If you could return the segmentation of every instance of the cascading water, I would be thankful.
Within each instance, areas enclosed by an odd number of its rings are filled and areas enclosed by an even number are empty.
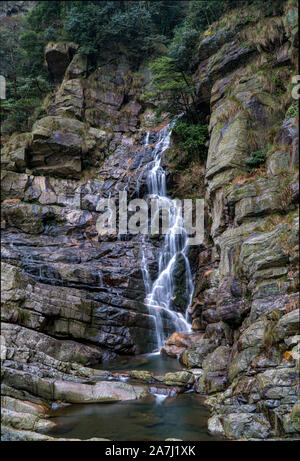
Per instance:
[[[172,310],[172,302],[174,299],[174,291],[175,287],[174,278],[174,271],[179,255],[185,263],[187,307],[189,307],[193,294],[193,281],[189,261],[186,254],[187,250],[187,236],[182,215],[180,202],[175,201],[167,196],[166,181],[166,173],[162,166],[161,162],[163,153],[169,147],[172,129],[175,120],[158,133],[158,139],[152,153],[152,161],[149,166],[147,177],[148,194],[150,198],[154,198],[158,201],[159,208],[170,208],[170,213],[169,226],[165,235],[164,242],[160,253],[158,275],[155,281],[152,283],[150,276],[146,257],[143,249],[142,265],[142,269],[146,293],[146,304],[151,315],[155,318],[156,330],[156,338],[157,348],[160,350],[164,343],[166,333],[164,327],[164,317],[168,322],[168,329],[179,332],[184,331],[188,331],[192,328],[182,313]],[[147,132],[145,147],[149,144],[149,135]]]

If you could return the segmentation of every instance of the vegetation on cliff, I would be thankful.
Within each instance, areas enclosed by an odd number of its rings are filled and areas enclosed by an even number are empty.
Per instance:
[[[29,131],[34,120],[42,113],[42,100],[50,89],[51,77],[44,66],[44,49],[49,40],[62,42],[73,41],[79,45],[79,52],[88,57],[88,66],[94,70],[97,59],[112,60],[115,52],[127,53],[137,68],[142,61],[158,58],[150,67],[154,74],[151,95],[161,101],[160,112],[166,109],[173,115],[184,111],[195,124],[197,117],[195,90],[191,78],[196,48],[200,34],[214,21],[236,6],[237,2],[227,2],[223,0],[197,1],[182,2],[166,0],[152,2],[145,1],[38,1],[36,6],[25,16],[19,15],[6,17],[0,30],[2,38],[1,56],[1,74],[7,78],[7,99],[2,104],[1,113],[3,134],[9,134],[15,131]],[[262,0],[254,0],[255,4]]]
[[[6,79],[6,100],[1,101],[1,130],[3,134],[9,134],[15,131],[28,131],[36,118],[44,97],[49,92],[50,88],[47,69],[43,67],[43,57],[45,41],[41,40],[39,36],[26,27],[26,22],[23,16],[11,16],[3,19],[0,29],[1,39],[0,59],[1,65],[1,73]]]

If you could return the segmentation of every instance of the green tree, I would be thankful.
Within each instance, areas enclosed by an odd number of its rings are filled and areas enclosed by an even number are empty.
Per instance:
[[[192,78],[192,64],[195,54],[196,46],[199,41],[199,32],[191,28],[188,22],[185,21],[183,25],[179,26],[175,29],[174,37],[169,46],[167,56],[159,57],[150,65],[150,69],[153,75],[150,86],[151,90],[145,95],[149,99],[154,99],[160,102],[159,113],[167,111],[172,115],[177,115],[182,112],[194,123],[198,121],[197,108],[197,100],[195,88]]]
[[[15,130],[22,131],[29,129],[33,113],[41,106],[42,100],[49,88],[49,76],[47,70],[43,65],[44,61],[44,48],[49,40],[60,41],[75,41],[80,45],[79,51],[89,57],[90,64],[94,65],[98,56],[114,58],[114,51],[126,52],[133,58],[133,62],[137,65],[144,59],[159,53],[159,48],[171,38],[173,29],[181,23],[185,15],[185,8],[181,2],[167,0],[157,1],[87,1],[39,1],[29,14],[23,18],[17,17],[5,18],[1,31],[3,44],[0,51],[1,65],[1,74],[7,78],[7,99],[2,105],[2,131],[10,132]]]
[[[150,69],[153,74],[151,82],[151,90],[145,95],[148,100],[154,100],[159,102],[159,108],[158,113],[167,112],[174,116],[183,112],[187,114],[188,117],[194,121],[198,118],[194,108],[195,91],[191,77],[179,68],[174,60],[168,56],[158,57],[150,66]]]
[[[9,134],[15,131],[26,131],[30,128],[34,117],[35,117],[45,95],[49,90],[49,86],[46,69],[43,70],[43,50],[44,44],[40,42],[34,31],[26,31],[26,25],[23,19],[19,17],[7,18],[0,30],[2,44],[0,53],[1,67],[0,73],[6,78],[6,100],[1,101],[1,130],[3,134]]]
[[[37,32],[41,32],[48,28],[50,23],[52,28],[57,28],[61,27],[61,19],[66,12],[68,8],[67,2],[63,1],[38,1],[36,7],[31,10],[26,19],[27,24],[33,31]],[[69,3],[74,3],[73,1]]]
[[[183,26],[176,28],[173,39],[169,46],[168,55],[172,60],[176,66],[177,69],[183,72],[187,73],[191,67],[194,58],[195,50],[197,43],[199,43],[199,33],[196,29],[192,29],[188,23],[185,23]]]
[[[93,55],[106,48],[112,53],[112,46],[123,45],[139,61],[155,51],[157,43],[164,43],[171,35],[173,29],[184,17],[182,5],[178,5],[178,2],[160,1],[153,2],[149,1],[91,1],[83,2],[79,1],[68,4],[63,26],[70,39],[77,42],[80,46],[80,51],[88,55]]]
[[[209,0],[205,1],[193,0],[188,3],[185,19],[178,25],[174,28],[174,35],[168,47],[167,56],[157,58],[150,66],[153,75],[151,83],[151,89],[145,96],[160,102],[158,113],[166,111],[173,115],[177,115],[183,111],[191,122],[196,123],[200,120],[198,113],[198,107],[196,90],[192,80],[193,68],[197,61],[197,43],[199,45],[200,35],[211,23],[219,18],[224,12],[233,7],[238,3],[234,1],[229,3],[224,0]]]
[[[203,31],[210,25],[217,20],[222,16],[229,10],[238,6],[241,3],[238,1],[232,1],[228,2],[227,0],[207,0],[203,1],[199,0],[192,0],[189,5],[187,16],[187,21],[189,25],[199,31]]]
[[[199,123],[195,124],[184,118],[178,119],[175,124],[172,131],[172,136],[174,140],[176,145],[188,154],[186,157],[188,164],[193,160],[203,160],[206,158],[207,150],[206,143],[208,139],[208,132],[207,123],[205,123],[203,114],[199,114]]]

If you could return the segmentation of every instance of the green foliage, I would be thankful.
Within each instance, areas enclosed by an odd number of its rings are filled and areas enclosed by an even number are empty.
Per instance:
[[[39,34],[31,30],[26,30],[20,37],[20,44],[25,54],[24,58],[24,62],[22,64],[22,68],[27,71],[30,75],[35,76],[41,74],[41,67],[43,63],[44,57],[44,48],[47,42]],[[46,75],[46,71],[45,68],[43,74]]]
[[[21,75],[16,78],[16,86],[14,89],[14,83],[8,82],[7,89],[7,100],[2,101],[1,108],[2,116],[4,120],[2,128],[2,133],[11,133],[15,131],[26,131],[30,130],[31,126],[41,109],[43,97],[49,90],[49,85],[47,81],[40,76],[34,77],[22,77]]]
[[[178,69],[174,60],[167,56],[157,58],[149,67],[153,75],[151,83],[151,90],[145,95],[147,99],[154,99],[160,103],[158,114],[164,112],[168,112],[172,115],[177,115],[182,112],[188,113],[192,112],[191,107],[191,100],[193,100],[194,93],[194,89],[191,77]]]
[[[199,124],[193,123],[186,117],[179,118],[175,123],[172,130],[172,146],[166,152],[166,157],[169,171],[173,174],[174,181],[170,189],[171,196],[181,198],[189,198],[193,199],[205,196],[204,172],[203,165],[207,155],[207,146],[208,134],[207,123],[205,123],[204,116],[200,116]]]
[[[283,8],[284,2],[281,0],[253,0],[253,4],[258,8],[264,8],[264,14],[266,17],[279,15],[283,13]]]
[[[65,1],[39,1],[36,7],[31,10],[27,17],[27,22],[31,29],[36,32],[43,31],[51,24],[53,28],[61,23],[61,16],[66,10],[67,6]]]
[[[208,133],[207,124],[202,122],[202,123],[193,124],[188,119],[181,118],[176,121],[172,131],[172,136],[176,145],[177,146],[187,152],[189,156],[189,163],[192,159],[196,159],[202,161],[206,159],[207,150],[206,143],[208,139]]]
[[[27,131],[31,126],[33,119],[37,116],[37,112],[41,106],[43,98],[50,89],[46,70],[42,65],[44,44],[37,33],[31,30],[27,30],[24,19],[16,17],[12,17],[7,19],[6,23],[0,29],[2,44],[0,54],[1,68],[0,72],[6,79],[6,100],[1,101],[1,130],[3,134],[9,134],[15,131]]]
[[[225,11],[234,6],[236,2],[226,2],[222,0],[217,0],[199,1],[193,0],[189,2],[186,16],[183,22],[174,29],[174,37],[169,45],[166,56],[157,58],[150,66],[153,76],[150,86],[151,90],[145,96],[149,99],[154,99],[160,103],[159,109],[158,113],[167,112],[171,115],[177,115],[183,111],[193,124],[199,122],[196,92],[192,79],[193,68],[197,61],[197,48],[200,38],[200,33],[204,31],[211,23],[219,18]]]
[[[248,170],[251,171],[254,169],[258,168],[263,164],[265,163],[266,158],[266,154],[264,150],[259,150],[252,153],[251,158],[246,161],[247,167],[248,165]]]
[[[158,43],[164,43],[170,36],[174,27],[180,22],[183,16],[183,7],[176,2],[160,1],[155,2],[143,1],[114,1],[88,1],[70,2],[63,22],[63,26],[69,38],[80,45],[80,51],[88,55],[92,55],[107,48],[111,50],[113,45],[125,47],[137,60],[141,60],[155,51]]]
[[[207,1],[192,0],[190,3],[187,15],[187,21],[192,29],[194,28],[199,31],[203,31],[211,24],[222,16],[229,10],[240,5],[238,1],[216,0],[205,0]]]
[[[199,41],[199,33],[190,23],[186,17],[184,22],[174,30],[174,36],[168,48],[167,56],[158,57],[149,67],[153,75],[150,85],[150,90],[146,95],[146,99],[152,99],[159,102],[158,114],[166,112],[173,116],[183,112],[195,123],[197,122],[197,113],[195,101],[195,90],[192,78],[191,65],[195,54],[196,46]]]
[[[151,13],[151,17],[156,29],[158,34],[164,35],[168,38],[172,37],[174,29],[184,20],[185,14],[185,7],[179,2],[175,0],[170,0],[164,1],[156,0],[155,2],[151,1],[146,2],[147,6]]]
[[[194,57],[196,45],[199,43],[199,33],[196,29],[192,29],[186,22],[184,25],[179,27],[175,29],[174,37],[169,47],[168,55],[175,65],[178,70],[185,72],[189,69],[192,61]]]
[[[193,67],[197,61],[197,46],[200,34],[229,10],[239,5],[239,1],[211,0],[193,0],[186,2],[174,0],[147,0],[127,1],[89,0],[87,1],[39,1],[26,17],[18,15],[5,18],[5,25],[0,27],[2,42],[0,53],[1,66],[0,73],[6,77],[7,85],[7,100],[2,103],[2,132],[7,133],[30,130],[31,119],[37,114],[44,97],[49,90],[49,76],[43,65],[45,45],[50,41],[73,41],[79,44],[79,52],[88,56],[89,69],[94,68],[98,59],[113,59],[115,52],[126,52],[137,67],[143,61],[158,57],[150,66],[153,77],[147,97],[160,103],[158,115],[164,112],[174,115],[184,112],[189,122],[195,125],[199,122],[196,92],[192,80]],[[276,14],[282,7],[282,0],[266,0],[266,14]],[[252,4],[262,5],[263,0],[250,0]]]
[[[166,49],[165,44],[171,39],[174,28],[179,26],[185,16],[185,8],[181,2],[166,0],[151,2],[153,1],[38,1],[28,15],[23,17],[18,15],[7,18],[5,25],[1,29],[3,46],[0,51],[1,65],[1,74],[6,77],[7,87],[7,99],[1,104],[2,133],[10,133],[14,131],[26,131],[30,129],[32,118],[36,116],[44,97],[49,90],[49,76],[44,64],[44,47],[50,41],[73,41],[79,44],[79,52],[88,56],[89,68],[93,69],[97,62],[98,57],[113,59],[115,52],[125,52],[133,58],[133,63],[137,65],[147,57],[159,54]]]
[[[246,297],[249,302],[250,302],[252,297],[251,292],[251,291],[247,289],[246,292]]]
[[[78,5],[74,5],[68,12],[64,21],[64,28],[72,40],[79,44],[81,53],[87,55],[92,54],[97,52],[98,31],[98,24],[101,23],[101,10],[97,8],[98,7],[91,2],[87,2],[86,8],[81,8],[81,2],[78,2]],[[104,12],[102,12],[103,16]]]
[[[299,117],[299,107],[297,102],[296,102],[291,105],[290,106],[287,111],[285,115],[285,118],[292,118]]]

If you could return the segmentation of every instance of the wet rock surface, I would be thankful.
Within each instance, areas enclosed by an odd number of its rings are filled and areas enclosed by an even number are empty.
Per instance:
[[[44,421],[33,415],[23,425],[23,408],[10,405],[9,397],[34,403],[38,401],[43,405],[49,401],[88,402],[136,399],[144,395],[144,388],[120,382],[112,383],[85,384],[84,380],[97,372],[88,368],[120,356],[151,351],[154,347],[151,341],[155,327],[154,320],[144,303],[145,292],[141,268],[141,236],[99,235],[95,225],[99,216],[98,205],[101,199],[110,197],[119,200],[119,191],[127,190],[128,200],[135,198],[145,182],[144,170],[151,159],[151,152],[144,149],[144,131],[133,137],[129,134],[138,129],[141,107],[136,100],[136,90],[132,85],[131,92],[123,105],[125,89],[132,79],[130,67],[125,58],[106,69],[110,77],[103,90],[101,85],[106,78],[104,72],[86,76],[86,62],[76,54],[77,45],[49,43],[45,52],[46,62],[57,86],[55,93],[45,101],[46,116],[36,122],[31,133],[15,136],[9,141],[2,159],[2,271],[2,329],[3,361],[4,425],[23,430],[36,431]],[[152,277],[156,274],[159,245],[147,240],[144,244]],[[21,421],[17,428],[18,413]]]
[[[296,199],[298,188],[298,176],[295,167],[298,161],[298,136],[295,119],[284,114],[276,102],[278,95],[268,87],[256,63],[261,49],[249,41],[240,49],[239,36],[245,37],[242,24],[237,21],[233,24],[210,30],[199,46],[199,65],[194,77],[202,103],[210,103],[210,139],[206,170],[206,195],[210,223],[205,244],[200,250],[193,303],[188,310],[193,320],[192,328],[203,336],[189,344],[176,344],[172,337],[163,351],[177,357],[190,370],[199,370],[194,387],[197,393],[210,395],[206,402],[212,414],[207,426],[211,433],[233,439],[264,439],[277,436],[300,437],[297,420],[299,379],[295,377],[299,371],[299,326],[298,243],[299,221]],[[285,62],[287,72],[291,71],[294,42],[289,28],[282,45],[276,44],[278,64]],[[261,149],[266,153],[266,162],[259,170],[248,171],[248,163],[253,152]],[[282,27],[288,17],[294,14],[293,6],[287,4]],[[274,138],[272,147],[267,143],[272,130]]]

